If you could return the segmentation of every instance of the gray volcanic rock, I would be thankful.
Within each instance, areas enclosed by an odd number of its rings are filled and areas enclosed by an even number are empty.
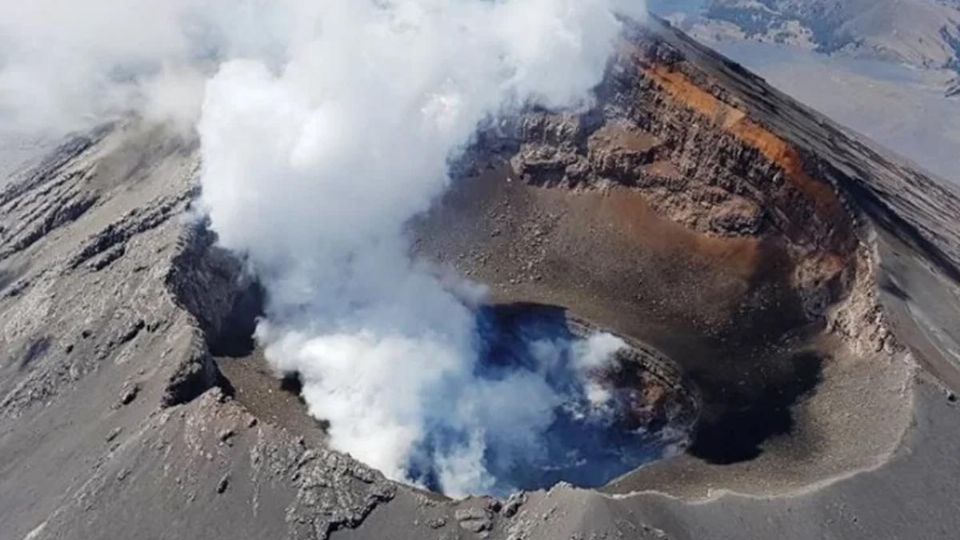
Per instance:
[[[655,22],[631,30],[599,91],[596,109],[577,115],[532,111],[484,133],[459,166],[456,188],[411,227],[418,252],[490,285],[496,301],[549,303],[661,350],[698,389],[703,411],[689,449],[628,474],[599,490],[563,485],[498,501],[479,497],[458,501],[388,481],[378,472],[325,446],[322,423],[311,423],[294,397],[296,383],[266,374],[249,334],[257,311],[257,288],[234,255],[222,251],[190,206],[197,189],[197,144],[132,119],[72,138],[0,191],[0,528],[3,539],[84,538],[768,538],[953,538],[960,525],[957,499],[960,371],[960,194],[884,154],[674,30]]]

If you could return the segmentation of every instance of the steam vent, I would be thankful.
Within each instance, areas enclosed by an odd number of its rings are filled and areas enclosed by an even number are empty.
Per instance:
[[[431,319],[419,341],[462,319],[463,335],[436,341],[435,354],[395,371],[394,354],[421,343],[413,338],[387,341],[377,392],[363,393],[352,340],[312,339],[305,323],[275,339],[283,324],[324,303],[284,304],[277,286],[294,260],[262,272],[217,232],[217,214],[203,218],[207,151],[193,136],[131,116],[74,135],[10,177],[0,192],[0,537],[4,540],[156,538],[290,539],[814,539],[948,539],[960,536],[960,409],[960,192],[793,101],[747,71],[652,17],[642,24],[629,22],[589,106],[576,110],[533,105],[483,125],[452,165],[450,183],[400,231],[417,273],[443,282],[451,313]],[[334,292],[357,289],[361,308],[376,287],[426,306],[434,294],[412,278],[405,283],[339,283]],[[362,312],[405,328],[432,314],[415,310],[400,317],[373,309]],[[346,349],[345,361],[311,372],[313,357],[335,358]],[[389,398],[388,422],[367,413]],[[330,206],[349,219],[349,203]]]

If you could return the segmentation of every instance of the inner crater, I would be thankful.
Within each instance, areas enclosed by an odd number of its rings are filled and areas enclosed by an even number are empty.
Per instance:
[[[681,453],[689,446],[700,409],[698,392],[672,360],[649,345],[632,338],[618,336],[559,307],[532,303],[495,303],[475,308],[477,347],[473,378],[480,383],[527,375],[546,384],[557,398],[546,415],[550,420],[535,433],[511,433],[511,437],[528,438],[532,444],[495,440],[496,435],[490,435],[481,463],[497,484],[490,487],[489,494],[507,496],[514,490],[546,489],[562,481],[584,488],[600,487],[650,462]],[[268,362],[261,347],[247,338],[263,313],[263,295],[255,283],[248,290],[237,294],[217,332],[208,332],[210,344],[231,395],[259,417],[294,431],[315,444],[329,444],[329,424],[321,414],[311,418],[302,397],[303,384],[299,373],[278,373]],[[418,485],[441,492],[436,455],[446,446],[462,443],[462,433],[432,428],[416,454],[424,459],[409,464],[409,475]],[[486,398],[506,403],[502,424],[523,423],[534,401],[522,395],[493,395]]]
[[[481,307],[477,313],[479,348],[475,375],[478,380],[498,380],[521,373],[530,374],[543,380],[561,400],[552,410],[552,420],[543,432],[536,434],[535,444],[518,446],[494,442],[488,445],[482,461],[486,469],[504,485],[516,489],[548,488],[562,481],[581,487],[599,487],[628,472],[668,454],[676,454],[685,448],[698,411],[696,393],[669,359],[648,345],[609,334],[557,307],[526,303],[512,303]],[[438,486],[430,468],[434,464],[426,463],[423,470],[411,470],[412,475],[434,490]],[[492,396],[512,403],[518,416],[526,414],[524,396]]]

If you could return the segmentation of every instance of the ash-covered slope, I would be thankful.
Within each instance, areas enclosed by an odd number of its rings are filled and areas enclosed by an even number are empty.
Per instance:
[[[960,198],[954,191],[886,156],[767,86],[762,81],[656,22],[631,30],[600,89],[597,108],[577,116],[535,110],[484,135],[463,161],[455,190],[412,226],[417,251],[490,285],[497,301],[552,304],[661,349],[700,390],[702,417],[688,452],[634,472],[598,491],[561,486],[500,502],[482,498],[454,501],[386,481],[379,473],[324,447],[323,426],[311,422],[278,381],[258,373],[257,352],[245,337],[257,312],[255,288],[188,209],[196,191],[198,156],[194,144],[131,120],[69,141],[0,194],[0,527],[4,538],[425,538],[903,538],[952,538],[960,523],[953,493],[960,469],[954,457],[960,424],[954,391],[960,387],[960,228]]]

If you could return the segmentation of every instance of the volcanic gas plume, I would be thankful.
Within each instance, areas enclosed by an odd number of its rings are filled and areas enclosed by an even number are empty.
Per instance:
[[[225,63],[208,85],[199,128],[203,144],[203,201],[223,245],[246,254],[268,292],[267,316],[256,332],[269,360],[280,370],[299,372],[310,413],[329,421],[332,444],[396,478],[435,486],[450,494],[500,491],[514,487],[492,469],[506,470],[492,462],[543,453],[541,436],[555,420],[557,408],[586,390],[588,385],[555,385],[535,369],[504,369],[494,375],[482,375],[475,300],[445,285],[428,267],[410,259],[403,225],[430,205],[448,186],[448,163],[469,143],[478,126],[521,106],[578,108],[589,104],[591,88],[599,82],[621,26],[609,1],[544,0],[496,2],[332,2],[317,12],[318,34],[290,50],[289,60],[278,70],[256,61],[240,60]],[[577,357],[600,363],[608,356],[590,351]],[[568,381],[580,376],[575,360],[566,366]]]

